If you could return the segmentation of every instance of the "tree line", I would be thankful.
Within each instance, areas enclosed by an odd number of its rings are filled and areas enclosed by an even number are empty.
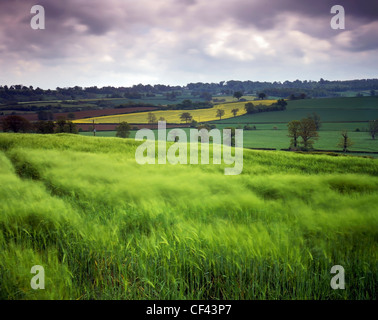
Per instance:
[[[32,123],[23,117],[15,115],[10,115],[1,120],[1,125],[3,132],[26,133],[50,134],[59,133],[68,133],[77,134],[78,132],[77,126],[73,122],[62,117],[58,118],[55,122],[51,120],[43,121],[45,120],[40,120],[34,123]]]
[[[29,86],[25,86],[21,84],[13,85],[0,85],[0,102],[4,103],[18,101],[30,101],[78,99],[88,99],[101,97],[118,98],[139,99],[144,96],[149,97],[159,94],[165,94],[168,99],[174,99],[178,94],[189,93],[195,96],[199,96],[208,101],[211,95],[220,94],[231,95],[237,91],[253,94],[260,92],[264,92],[272,96],[286,98],[292,94],[297,94],[304,93],[309,96],[317,97],[330,96],[334,96],[341,92],[350,91],[378,90],[378,79],[363,79],[343,81],[329,81],[321,78],[319,81],[305,80],[264,82],[256,81],[238,81],[234,80],[224,81],[217,83],[189,83],[184,86],[173,86],[160,84],[154,85],[146,85],[140,84],[129,87],[122,87],[106,86],[100,88],[96,86],[88,87],[77,86],[44,90],[38,87]]]

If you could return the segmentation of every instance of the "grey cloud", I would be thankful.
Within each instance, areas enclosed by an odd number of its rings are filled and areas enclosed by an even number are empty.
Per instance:
[[[113,0],[108,1],[92,0],[68,0],[64,1],[42,0],[38,3],[44,6],[46,10],[48,29],[54,34],[57,39],[71,38],[76,36],[81,37],[74,28],[66,25],[70,22],[85,25],[87,29],[86,33],[99,36],[111,31],[122,32],[132,32],[134,26],[139,25],[150,27],[173,28],[173,30],[189,32],[193,28],[200,26],[217,28],[228,20],[242,27],[255,27],[262,31],[274,29],[279,29],[283,19],[290,20],[292,16],[302,18],[305,22],[301,30],[319,38],[329,38],[336,35],[329,27],[330,8],[335,4],[334,0],[315,1],[311,0],[271,0],[267,1],[249,0],[223,1],[188,0],[154,1],[135,1]],[[5,15],[17,18],[23,17],[21,26],[14,23],[9,29],[5,26],[8,36],[18,42],[18,46],[28,42],[29,38],[34,44],[44,40],[25,30],[30,22],[30,1],[24,0],[15,1],[7,0],[0,3],[0,17]],[[340,0],[336,2],[345,7],[347,16],[353,23],[347,25],[351,27],[371,22],[378,19],[378,1],[374,0]],[[53,37],[46,36],[51,44],[55,42]],[[28,34],[26,39],[21,35],[24,33]],[[311,24],[306,25],[310,17]]]
[[[228,75],[258,75],[264,65],[268,74],[283,73],[290,68],[290,73],[299,72],[298,69],[311,71],[311,65],[303,69],[300,61],[304,60],[325,63],[324,55],[328,55],[332,65],[331,52],[338,51],[339,62],[363,51],[368,51],[370,63],[377,62],[372,53],[378,46],[377,36],[378,1],[334,0],[219,0],[215,1],[201,0],[67,0],[38,0],[46,9],[46,30],[34,31],[30,27],[32,1],[28,0],[0,0],[0,19],[3,23],[0,30],[0,69],[12,71],[18,60],[38,61],[47,75],[55,63],[63,69],[66,65],[68,79],[70,70],[73,83],[79,65],[85,70],[100,70],[109,76],[113,72],[128,74],[134,73],[139,69],[147,75],[153,73],[160,77],[181,75],[195,77],[208,72],[210,77],[228,79]],[[344,5],[346,12],[347,31],[335,31],[330,28],[330,8],[335,4]],[[264,48],[255,48],[250,44],[254,35],[261,35],[277,53],[267,56]],[[222,54],[222,49],[230,49],[252,55],[255,59],[238,59],[229,54]],[[219,45],[218,54],[209,54],[206,48]],[[313,42],[313,53],[307,48],[309,41]],[[232,34],[223,39],[223,30]],[[297,39],[290,31],[298,31]],[[320,44],[317,51],[316,41]]]
[[[361,52],[373,50],[378,50],[378,40],[377,36],[378,32],[378,21],[374,22],[367,25],[364,25],[354,30],[345,32],[346,33],[340,34],[337,38],[337,44],[345,49],[356,52]]]

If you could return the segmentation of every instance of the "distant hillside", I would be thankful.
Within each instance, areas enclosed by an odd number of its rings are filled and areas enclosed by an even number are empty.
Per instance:
[[[175,100],[179,95],[189,95],[194,99],[198,99],[210,100],[212,95],[222,94],[223,95],[232,95],[235,91],[240,91],[244,94],[255,94],[263,92],[272,97],[287,98],[291,96],[305,95],[311,97],[331,97],[355,94],[359,94],[366,95],[375,94],[374,90],[378,91],[378,79],[365,79],[342,81],[331,81],[320,79],[319,81],[307,80],[302,81],[300,80],[279,82],[241,81],[234,80],[224,81],[217,83],[190,83],[185,86],[155,85],[135,85],[131,87],[116,87],[110,86],[99,88],[96,86],[83,88],[79,86],[44,90],[40,88],[27,87],[19,84],[15,85],[0,85],[0,104],[7,104],[26,101],[42,101],[65,100],[93,99],[112,98],[120,99],[145,100],[159,98],[162,96],[169,101]]]
[[[289,101],[285,111],[282,111],[270,113],[263,113],[239,116],[234,118],[213,122],[218,124],[227,123],[283,123],[298,119],[305,117],[310,113],[315,112],[320,115],[322,121],[340,122],[349,121],[366,121],[378,119],[378,96],[374,97],[363,97],[341,98],[308,99]]]

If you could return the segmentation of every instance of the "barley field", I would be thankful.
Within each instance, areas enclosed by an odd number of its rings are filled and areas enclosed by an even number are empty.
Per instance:
[[[244,170],[239,176],[224,176],[224,165],[138,165],[135,160],[135,151],[140,142],[125,139],[88,137],[73,135],[0,134],[0,299],[281,299],[376,299],[378,220],[378,162],[374,159],[244,150]],[[33,290],[30,286],[32,265],[42,265],[45,270],[45,290]],[[345,290],[333,290],[329,284],[333,276],[330,271],[335,264],[345,268]]]

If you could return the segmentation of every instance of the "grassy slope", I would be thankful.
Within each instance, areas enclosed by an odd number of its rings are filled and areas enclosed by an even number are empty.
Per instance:
[[[0,240],[2,249],[0,253],[0,297],[23,299],[45,298],[66,299],[271,299],[376,299],[377,253],[377,238],[378,164],[376,160],[359,158],[316,156],[277,152],[244,151],[244,172],[238,176],[224,176],[223,165],[139,166],[133,160],[137,142],[131,140],[92,138],[68,135],[39,136],[35,135],[0,134]],[[30,290],[30,267],[37,264],[44,265],[46,272],[46,290]],[[331,267],[337,264],[344,266],[347,275],[345,291],[330,289]]]

